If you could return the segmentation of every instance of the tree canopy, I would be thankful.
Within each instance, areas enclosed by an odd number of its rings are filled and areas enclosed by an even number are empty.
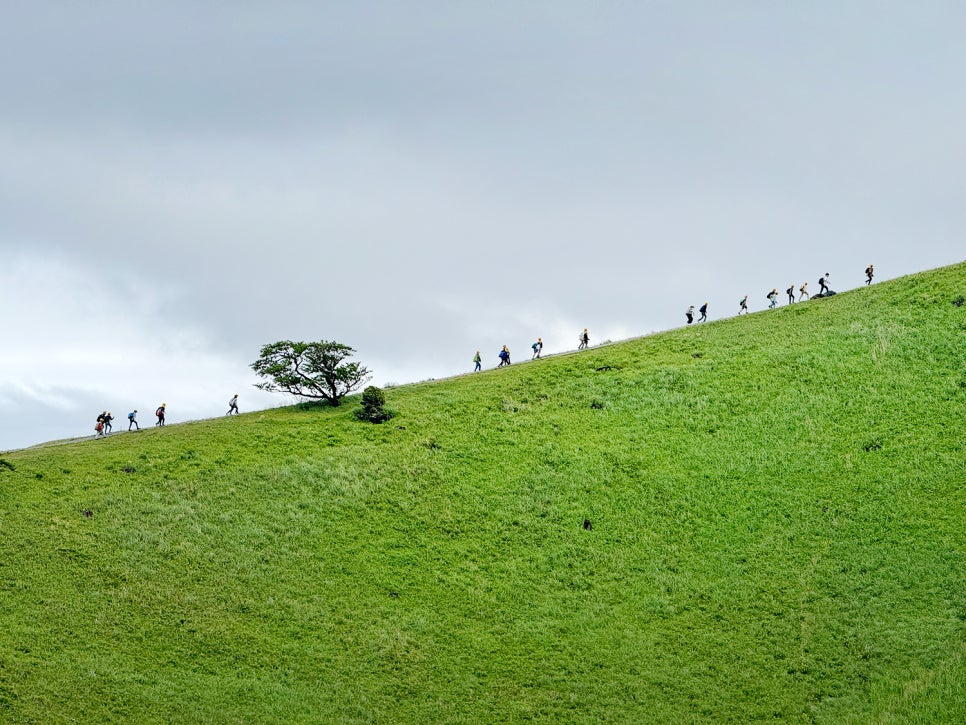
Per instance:
[[[285,340],[262,346],[260,358],[250,365],[255,373],[266,380],[255,385],[260,389],[272,392],[284,392],[304,398],[325,400],[333,406],[338,406],[343,397],[362,386],[371,376],[370,371],[359,363],[346,361],[356,352],[352,347],[334,341],[300,342]]]

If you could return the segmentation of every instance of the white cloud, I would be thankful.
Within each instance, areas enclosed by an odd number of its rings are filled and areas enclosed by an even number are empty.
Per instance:
[[[118,415],[136,407],[144,414],[163,402],[168,404],[170,420],[188,420],[220,414],[232,393],[240,392],[243,406],[249,410],[280,404],[281,399],[251,388],[255,375],[236,357],[219,353],[202,325],[187,327],[167,322],[162,308],[170,290],[160,289],[155,281],[127,275],[121,281],[72,257],[23,253],[4,260],[0,278],[5,300],[0,316],[5,341],[0,354],[0,415],[17,419],[18,440],[13,445],[64,436],[86,434],[89,420],[104,408]]]

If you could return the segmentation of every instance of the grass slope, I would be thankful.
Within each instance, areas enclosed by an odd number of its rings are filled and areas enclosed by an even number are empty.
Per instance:
[[[379,427],[354,421],[351,408],[295,407],[2,455],[0,480],[0,721],[30,722],[129,720],[143,722],[511,722],[515,721],[662,722],[779,719],[802,722],[966,722],[966,455],[966,308],[952,303],[966,293],[966,263],[819,300],[452,380],[391,389],[388,398],[398,417]]]

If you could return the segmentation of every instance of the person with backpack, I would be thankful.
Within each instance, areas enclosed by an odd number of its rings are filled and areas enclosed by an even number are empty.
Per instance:
[[[786,293],[788,297],[788,304],[795,304],[795,287],[793,282],[786,290]]]
[[[238,405],[238,395],[236,392],[229,402],[229,409],[226,415],[230,415],[234,412],[235,415],[239,414]]]
[[[112,423],[113,417],[109,411],[105,412],[103,420],[104,428],[104,434],[105,436],[112,431]]]
[[[707,320],[708,302],[705,302],[699,309],[701,316],[697,322],[706,322]]]
[[[97,437],[103,436],[104,432],[104,417],[107,411],[104,411],[96,417],[95,430]]]
[[[748,295],[746,294],[739,302],[740,307],[739,312],[739,316],[742,312],[749,313],[748,304],[747,306]]]
[[[538,337],[537,341],[532,344],[533,355],[531,359],[539,359],[541,355],[543,345],[542,338]]]
[[[157,408],[156,413],[157,419],[156,426],[164,426],[165,424],[166,403],[163,403]]]
[[[501,367],[510,365],[510,357],[508,348],[505,344],[499,353],[500,362],[498,367]]]
[[[777,304],[777,298],[778,294],[777,292],[777,288],[773,288],[773,290],[766,295],[766,299],[768,299],[770,304],[769,305],[769,309],[774,308]]]
[[[799,296],[799,302],[803,298],[807,299],[811,298],[807,292],[807,282],[804,282],[799,288],[800,295]]]
[[[871,285],[873,278],[873,265],[871,264],[865,269],[866,279],[866,286]]]
[[[829,282],[829,273],[825,273],[824,276],[819,278],[820,292],[819,294],[823,296],[829,292],[828,280]]]
[[[472,360],[475,364],[474,371],[475,372],[481,371],[481,357],[480,352],[481,351],[477,350]]]
[[[589,338],[588,329],[584,327],[583,333],[580,335],[579,340],[578,350],[586,349],[589,344]]]
[[[688,309],[685,313],[688,325],[692,324],[694,317],[694,313],[695,309],[694,305],[690,305]]]
[[[129,421],[129,433],[133,426],[135,430],[139,430],[139,426],[136,419],[137,413],[137,409],[135,409],[129,413],[127,417]]]

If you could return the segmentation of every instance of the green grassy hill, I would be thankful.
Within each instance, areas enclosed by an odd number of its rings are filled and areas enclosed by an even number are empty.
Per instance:
[[[387,390],[396,418],[380,427],[355,421],[352,402],[339,408],[296,407],[4,454],[0,467],[0,718],[4,722],[519,722],[674,722],[781,719],[796,722],[966,722],[966,307],[966,263],[819,300],[455,379]]]

